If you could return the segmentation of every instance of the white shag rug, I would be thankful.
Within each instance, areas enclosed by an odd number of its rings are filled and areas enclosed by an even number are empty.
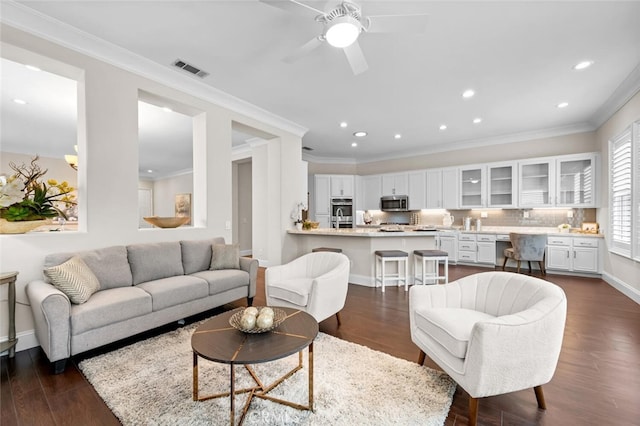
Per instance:
[[[321,333],[314,342],[314,412],[302,411],[257,398],[253,399],[245,421],[245,425],[443,425],[450,407],[456,384],[444,373]],[[191,336],[198,324],[192,325],[83,361],[79,365],[83,373],[112,411],[124,425],[229,425],[229,397],[201,401],[192,401],[192,361]],[[200,396],[229,391],[229,366],[208,361],[202,358],[198,360]],[[271,395],[306,405],[308,401],[308,357],[305,349],[303,358],[305,367],[270,392]],[[296,365],[299,358],[296,354],[281,360],[253,365],[254,369],[265,384],[271,383]],[[253,384],[245,368],[236,365],[236,390]],[[236,422],[240,416],[247,394],[236,395]]]

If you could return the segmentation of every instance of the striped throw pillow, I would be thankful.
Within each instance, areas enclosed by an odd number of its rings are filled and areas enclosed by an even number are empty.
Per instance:
[[[67,261],[59,265],[44,269],[44,274],[49,278],[54,286],[67,295],[72,303],[77,304],[81,304],[86,302],[92,294],[98,291],[100,287],[99,281],[83,260],[79,256],[75,256]]]

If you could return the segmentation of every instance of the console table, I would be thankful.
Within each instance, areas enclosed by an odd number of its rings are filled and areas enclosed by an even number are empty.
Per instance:
[[[8,310],[9,324],[8,341],[0,343],[0,353],[9,350],[9,357],[12,358],[15,356],[15,346],[18,340],[16,337],[15,326],[15,305],[16,301],[15,284],[18,272],[0,273],[0,285],[8,284]]]

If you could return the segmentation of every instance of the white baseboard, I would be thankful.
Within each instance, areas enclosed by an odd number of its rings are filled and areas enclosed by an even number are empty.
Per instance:
[[[39,343],[35,335],[35,330],[29,330],[23,332],[17,333],[18,342],[15,347],[17,353],[18,352],[39,346]],[[8,336],[1,336],[0,341],[3,342],[8,341]],[[9,351],[2,352],[0,355],[4,355]]]
[[[603,272],[602,276],[603,280],[616,289],[640,305],[640,290],[637,289],[613,276],[606,272]]]
[[[240,252],[240,256],[251,256],[252,254],[252,250],[250,249],[246,250],[241,250]]]

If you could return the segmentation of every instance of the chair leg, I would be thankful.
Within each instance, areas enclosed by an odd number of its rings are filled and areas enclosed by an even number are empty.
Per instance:
[[[530,275],[532,272],[531,263],[532,262],[528,261],[528,268]]]
[[[539,408],[545,410],[546,410],[546,402],[545,402],[543,390],[541,385],[539,386],[534,387],[534,390]]]
[[[521,273],[520,272],[521,261],[519,259],[517,262],[517,273]]]
[[[336,319],[337,319],[338,326],[341,326],[341,322],[340,313],[338,312],[334,315],[336,315]]]
[[[507,263],[508,257],[505,256],[504,261],[502,267],[502,271],[505,271],[506,263]]]
[[[477,424],[479,398],[474,398],[470,396],[469,399],[469,423],[468,421],[469,426],[476,426]]]
[[[419,365],[424,365],[425,360],[426,356],[426,354],[425,352],[421,350],[419,355],[418,362]]]
[[[544,266],[544,262],[540,261],[538,261],[541,272],[541,275],[546,275],[545,267]]]

